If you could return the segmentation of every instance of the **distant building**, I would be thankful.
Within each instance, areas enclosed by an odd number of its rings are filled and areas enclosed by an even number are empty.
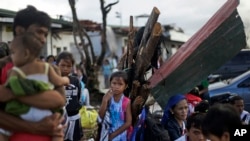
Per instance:
[[[165,59],[169,58],[169,56],[167,56],[166,48],[169,52],[170,50],[170,55],[174,54],[181,46],[183,44],[190,38],[187,34],[185,34],[183,30],[180,28],[173,25],[164,25],[162,26],[163,30],[163,34],[165,41],[164,41],[165,43],[162,47],[163,59]],[[115,26],[111,26],[113,30],[116,35],[116,40],[118,47],[117,52],[119,57],[122,53],[123,49],[127,44],[129,29],[129,27],[123,27]],[[141,27],[134,27],[136,31]]]
[[[59,15],[57,19],[52,19],[51,30],[47,38],[47,43],[41,55],[46,56],[51,54],[56,56],[60,52],[65,50],[69,51],[73,53],[77,63],[81,62],[80,61],[80,56],[78,51],[75,46],[73,35],[73,29],[72,18],[66,17]],[[106,56],[110,56],[114,54],[120,56],[123,54],[124,48],[127,44],[128,37],[129,27],[119,26],[107,26],[106,30],[107,34],[108,47],[107,49]],[[164,48],[171,48],[171,54],[175,53],[178,48],[190,38],[184,34],[183,30],[172,25],[163,25],[163,34],[166,39],[165,42],[165,46],[163,49],[164,57],[165,59],[168,58],[166,52]],[[10,42],[13,38],[13,31],[12,27],[13,19],[16,14],[16,12],[4,9],[0,9],[0,41],[6,42]],[[81,25],[83,26],[89,36],[94,48],[95,56],[99,56],[101,49],[101,34],[100,36],[102,25],[99,23],[97,23],[90,20],[80,20]],[[140,27],[135,27],[136,31]]]
[[[47,38],[47,42],[46,47],[43,51],[41,55],[46,56],[52,54],[52,55],[56,55],[63,50],[69,50],[70,41],[71,42],[73,42],[72,33],[72,23],[61,19],[52,19],[51,29]],[[16,14],[16,12],[4,9],[0,9],[0,41],[7,42],[8,42],[12,41],[13,37],[13,31],[12,26],[14,18],[14,17]]]

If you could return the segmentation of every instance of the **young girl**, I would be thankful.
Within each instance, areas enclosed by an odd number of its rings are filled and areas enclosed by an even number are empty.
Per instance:
[[[110,88],[108,92],[104,95],[101,106],[99,112],[99,117],[103,119],[107,110],[110,114],[110,120],[111,124],[108,133],[108,139],[114,141],[125,141],[129,140],[127,135],[127,131],[129,128],[132,122],[131,110],[130,99],[124,96],[123,91],[127,88],[128,84],[128,77],[126,73],[122,71],[117,71],[112,74],[110,78]],[[103,136],[101,132],[101,139],[102,137]]]
[[[11,53],[11,58],[13,62],[14,66],[11,70],[9,74],[7,83],[5,84],[7,88],[11,89],[15,96],[22,96],[36,94],[42,91],[52,90],[54,86],[63,88],[63,85],[67,85],[69,83],[69,79],[66,77],[62,77],[55,72],[55,71],[49,64],[39,61],[38,58],[39,55],[43,46],[41,44],[34,34],[30,33],[25,33],[22,35],[16,36],[12,42],[10,47]],[[34,107],[30,107],[26,105],[15,100],[12,100],[6,104],[5,110],[10,113],[14,115],[18,116],[25,120],[32,121],[36,122],[41,120],[45,117],[51,115],[55,111],[59,111],[59,109],[51,110],[47,109],[41,109]],[[38,135],[23,133],[13,133],[10,138],[10,141],[34,141],[32,140],[41,141],[61,141],[64,139],[61,137],[54,137]]]
[[[80,103],[81,91],[81,86],[79,81],[78,78],[72,75],[71,74],[72,69],[75,61],[74,60],[73,55],[69,52],[63,51],[65,52],[60,53],[57,58],[56,63],[58,66],[61,72],[62,76],[65,76],[69,78],[70,79],[70,83],[69,85],[65,87],[66,103],[66,109],[68,117],[67,116],[68,121],[68,125],[66,129],[64,134],[65,134],[64,140],[67,141],[77,141],[81,140],[83,134],[80,120],[80,116],[79,111],[81,107]]]

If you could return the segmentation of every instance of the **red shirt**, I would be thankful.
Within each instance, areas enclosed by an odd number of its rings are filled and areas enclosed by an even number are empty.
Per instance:
[[[189,94],[189,93],[185,95],[186,99],[187,99],[188,103],[190,103],[194,106],[195,106],[200,102],[203,100],[199,97],[192,94]]]
[[[23,133],[13,133],[10,138],[9,141],[51,141],[52,139],[52,137],[51,136],[39,135],[35,134]]]
[[[13,67],[13,63],[12,62],[8,62],[2,69],[1,72],[0,83],[1,85],[5,84],[6,80],[7,82],[8,71]]]

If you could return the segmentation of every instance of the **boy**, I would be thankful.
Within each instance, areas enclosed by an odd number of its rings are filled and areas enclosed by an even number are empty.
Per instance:
[[[196,112],[198,113],[194,113],[187,118],[187,124],[186,126],[187,130],[186,134],[177,139],[176,141],[206,141],[206,137],[203,135],[201,127],[202,125],[203,119],[205,118],[206,114],[207,113],[202,113]]]
[[[228,104],[226,104],[216,103],[216,104],[210,107],[202,123],[202,131],[203,133],[209,140],[214,141],[233,141],[235,129],[240,128],[242,128],[242,124],[239,115],[236,110],[232,105]],[[245,138],[239,137],[241,138],[236,141],[241,140],[241,141]]]
[[[250,115],[248,111],[244,110],[244,101],[242,97],[239,96],[235,96],[230,99],[230,103],[236,108],[240,116],[241,120],[244,125],[248,125],[250,121]]]
[[[72,54],[68,52],[63,52],[58,55],[56,62],[61,72],[62,76],[68,76],[70,80],[70,84],[69,85],[65,87],[66,103],[66,109],[68,117],[67,116],[68,122],[68,126],[66,130],[64,140],[67,141],[77,141],[81,139],[82,137],[82,129],[80,119],[79,111],[81,107],[80,102],[81,90],[81,86],[79,81],[77,77],[71,75],[71,71],[75,62]]]

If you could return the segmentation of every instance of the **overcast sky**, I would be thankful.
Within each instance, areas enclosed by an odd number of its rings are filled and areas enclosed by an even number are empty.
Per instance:
[[[161,24],[174,24],[179,27],[183,28],[185,33],[191,36],[201,28],[211,17],[227,0],[118,0],[120,1],[117,5],[113,6],[108,16],[108,21],[107,19],[109,25],[129,25],[129,16],[135,16],[143,14],[150,14],[154,6],[158,8],[161,13],[158,20]],[[69,5],[68,0],[0,0],[0,8],[12,10],[17,11],[24,8],[29,4],[35,6],[37,9],[45,11],[52,17],[56,18],[56,15],[63,15],[67,16],[72,17],[71,12]],[[100,4],[99,0],[77,0],[76,6],[79,19],[88,19],[96,22],[101,23],[102,20],[100,8]],[[250,20],[246,13],[250,13],[250,0],[241,0],[238,8],[241,16],[244,21],[250,21]],[[134,22],[134,26],[140,26],[144,25],[147,19],[145,18],[141,18]],[[116,18],[116,11],[122,14],[121,18]],[[104,0],[108,3],[116,1],[117,0]]]

